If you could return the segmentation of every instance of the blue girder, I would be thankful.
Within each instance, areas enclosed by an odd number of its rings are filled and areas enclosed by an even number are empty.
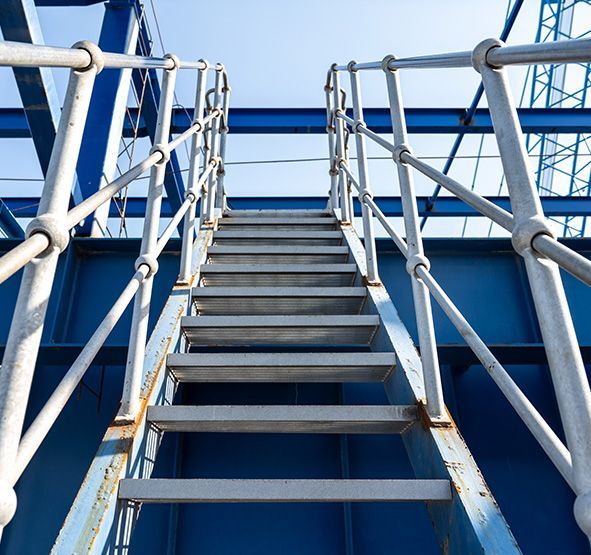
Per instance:
[[[326,126],[326,112],[324,108],[230,108],[229,120],[231,123],[230,134],[324,134]],[[407,108],[406,115],[409,132],[415,134],[454,134],[463,130],[467,133],[476,134],[493,132],[490,116],[487,109],[478,109],[470,125],[466,126],[463,122],[464,108]],[[591,109],[569,109],[523,108],[518,110],[521,125],[524,133],[591,133]],[[25,114],[21,108],[0,108],[0,138],[27,138],[31,137]],[[368,125],[373,130],[380,133],[391,133],[390,117],[387,109],[371,108],[364,111]],[[174,112],[173,121],[173,133],[179,133],[186,129],[192,115],[192,109],[185,110],[177,107]],[[138,135],[143,137],[149,134],[146,122],[145,105],[139,127]],[[133,124],[127,119],[123,131],[125,137],[133,137]],[[137,121],[137,108],[130,108],[131,122]]]

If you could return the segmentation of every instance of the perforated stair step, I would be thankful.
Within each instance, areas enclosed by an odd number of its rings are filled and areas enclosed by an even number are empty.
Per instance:
[[[255,217],[276,218],[310,218],[333,217],[333,213],[328,210],[306,209],[259,209],[250,210],[228,210],[224,211],[223,216],[225,218],[251,218]]]
[[[254,382],[305,383],[382,382],[389,376],[396,364],[394,353],[363,352],[337,353],[176,353],[168,355],[167,366],[179,382]]]
[[[359,314],[366,298],[366,289],[361,287],[208,287],[195,287],[192,291],[193,301],[198,312],[204,315],[236,315],[341,314]]]
[[[233,263],[277,263],[312,264],[343,263],[347,261],[349,254],[348,246],[319,246],[289,245],[285,246],[267,245],[262,246],[252,245],[211,245],[208,250],[208,262],[216,264]]]
[[[303,287],[340,286],[344,287],[352,285],[358,269],[355,264],[229,264],[206,264],[201,266],[200,271],[201,281],[208,286],[252,286]]]
[[[270,217],[259,216],[255,217],[226,217],[219,219],[218,228],[229,230],[235,229],[260,230],[272,229],[276,231],[281,230],[296,230],[298,229],[311,231],[316,230],[333,230],[337,228],[337,220],[333,217],[324,217],[318,218],[308,217],[304,218],[300,217]]]
[[[379,317],[371,315],[306,316],[293,316],[186,316],[182,318],[181,326],[189,342],[194,345],[208,346],[283,345],[369,345],[379,325]]]
[[[343,244],[343,236],[341,231],[299,231],[249,230],[221,230],[213,232],[213,243],[227,245],[259,245],[264,244],[277,246],[278,245],[322,245],[329,246],[333,245],[337,246]]]

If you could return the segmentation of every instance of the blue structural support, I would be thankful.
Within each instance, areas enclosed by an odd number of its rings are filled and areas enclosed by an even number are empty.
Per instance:
[[[110,182],[116,175],[117,164],[128,99],[131,77],[131,69],[102,71],[97,77],[92,97],[77,167],[78,175],[83,198],[87,198]],[[111,0],[105,4],[105,12],[99,42],[102,51],[135,54],[138,34],[135,0]],[[109,207],[107,203],[98,209],[93,218],[88,218],[78,231],[82,235],[100,236],[105,234]]]
[[[304,208],[323,209],[326,204],[326,197],[235,197],[227,200],[231,209],[291,209],[295,207]],[[568,215],[581,216],[591,216],[591,197],[576,198],[570,197],[544,197],[541,202],[546,215],[551,217]],[[430,212],[430,217],[481,217],[481,214],[458,198],[446,196],[439,198],[436,209]],[[38,199],[30,197],[13,197],[4,199],[8,209],[18,213],[21,218],[32,218],[35,214],[35,204]],[[375,201],[386,216],[391,217],[402,217],[402,205],[400,197],[376,197]],[[126,218],[142,218],[145,213],[146,198],[141,197],[129,197],[127,201]],[[510,212],[510,202],[508,197],[487,197],[487,199]],[[168,199],[163,199],[161,214],[166,218],[170,218],[175,215]],[[427,197],[418,196],[419,215],[426,215],[426,205]],[[358,200],[354,199],[355,216],[361,216],[361,211]],[[118,217],[119,214],[116,207],[112,205],[110,211],[110,217]]]
[[[21,125],[25,125],[29,131],[27,136],[32,137],[42,172],[46,174],[61,113],[61,108],[50,68],[13,68],[14,73],[23,105]],[[37,13],[33,0],[3,0],[0,4],[0,26],[5,40],[40,44],[44,43]],[[75,202],[81,199],[78,185],[76,181],[73,185],[73,198]]]
[[[326,108],[230,108],[229,119],[232,123],[230,134],[324,134],[326,130]],[[406,108],[406,114],[408,131],[412,134],[455,134],[461,132],[468,134],[489,134],[493,132],[492,123],[487,109],[478,109],[468,126],[462,117],[466,111],[462,108]],[[525,133],[546,133],[555,132],[567,134],[591,133],[591,108],[577,109],[522,108],[518,110],[521,127]],[[0,138],[29,138],[31,134],[27,125],[26,115],[21,108],[0,108]],[[388,109],[371,108],[364,110],[365,121],[373,131],[380,133],[391,133],[391,123]],[[173,115],[172,132],[176,134],[186,130],[193,115],[192,109],[176,108]],[[137,132],[139,138],[150,135],[151,122],[147,106],[145,99]],[[134,124],[138,116],[138,108],[129,108],[130,118],[126,118],[123,130],[123,137],[129,138],[134,136]],[[157,81],[151,79],[153,88],[157,86]],[[134,86],[137,78],[134,74]],[[159,98],[159,88],[158,93],[154,98]]]

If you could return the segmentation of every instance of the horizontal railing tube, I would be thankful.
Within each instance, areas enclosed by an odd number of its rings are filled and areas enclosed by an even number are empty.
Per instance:
[[[541,43],[534,43],[511,46],[503,46],[490,52],[487,57],[488,64],[498,67],[509,65],[534,65],[572,63],[586,63],[591,62],[591,39],[584,38]],[[436,69],[472,67],[472,51],[455,52],[391,59],[386,66],[391,70],[404,69]],[[354,71],[382,69],[383,65],[381,61],[355,63],[352,67]],[[349,65],[336,65],[335,71],[349,71]]]
[[[58,67],[84,70],[90,66],[93,61],[91,53],[82,48],[72,48],[56,47],[9,41],[0,41],[0,66],[23,67]],[[162,69],[169,70],[175,67],[175,63],[168,56],[163,58],[103,52],[101,63],[105,68],[114,69]],[[202,69],[206,67],[204,61],[179,61],[178,69]]]
[[[548,64],[575,63],[586,63],[591,62],[591,39],[574,39],[512,46],[504,46],[491,50],[487,56],[487,62],[493,66]]]

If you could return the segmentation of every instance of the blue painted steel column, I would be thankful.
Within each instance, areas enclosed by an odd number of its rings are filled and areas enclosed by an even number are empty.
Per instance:
[[[14,68],[13,70],[31,134],[43,174],[46,174],[61,113],[61,109],[50,68]],[[0,25],[4,40],[40,44],[44,43],[36,9],[33,0],[1,0],[0,5]],[[9,236],[22,237],[23,232],[14,219],[4,208],[0,213],[1,226]],[[73,193],[76,201],[79,197],[77,187],[74,183]]]
[[[92,98],[77,168],[79,181],[83,198],[87,198],[110,182],[115,176],[125,117],[131,77],[131,69],[116,70],[112,69],[101,73],[97,78]],[[138,34],[138,25],[134,0],[111,0],[105,4],[105,10],[99,42],[100,47],[104,52],[135,53]],[[105,203],[94,213],[94,218],[90,217],[79,227],[79,234],[84,235],[101,236],[105,235],[110,203]]]

